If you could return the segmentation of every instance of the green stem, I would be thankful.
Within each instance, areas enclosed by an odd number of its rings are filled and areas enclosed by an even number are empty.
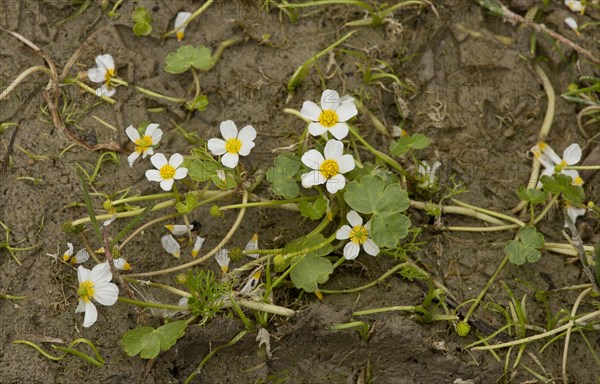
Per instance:
[[[493,211],[482,208],[462,202],[456,199],[452,198],[451,200],[457,204],[461,206],[469,208],[479,212],[485,213],[485,214],[512,222],[520,226],[525,226],[526,224],[522,221],[512,216],[507,215]]]
[[[534,225],[541,221],[554,204],[555,204],[559,197],[558,193],[557,195],[553,196],[553,197],[549,204],[546,205],[543,210],[533,221],[533,223]]]
[[[357,311],[352,314],[352,316],[360,316],[373,314],[392,311],[407,311],[415,313],[415,312],[420,313],[427,313],[421,306],[393,306],[391,307],[385,307],[366,310],[361,311]]]
[[[405,171],[402,166],[388,155],[379,151],[373,147],[365,140],[361,136],[354,127],[349,125],[350,131],[354,137],[374,155],[381,160],[404,175]]]
[[[463,320],[466,323],[477,307],[481,301],[496,278],[508,262],[510,256],[506,255],[498,267],[485,286],[479,294],[469,309]]]
[[[170,310],[183,311],[189,310],[187,306],[183,306],[164,304],[151,302],[147,302],[135,300],[124,297],[118,297],[118,301],[142,307],[166,309]]]
[[[397,265],[387,271],[378,278],[362,286],[354,288],[342,290],[326,290],[322,289],[321,292],[325,294],[339,294],[354,293],[362,291],[372,287],[380,283],[395,273],[402,268],[410,264],[405,262]]]
[[[567,166],[563,169],[572,170],[600,170],[600,165],[593,165],[589,166]]]
[[[316,200],[317,196],[309,196],[305,197],[302,197],[285,200],[271,200],[267,201],[255,202],[243,204],[234,204],[218,208],[220,211],[232,209],[236,209],[244,207],[248,208],[253,207],[263,207],[267,206],[280,205],[305,201],[309,201]]]
[[[76,80],[75,82],[79,87],[83,89],[89,93],[95,95],[93,96],[97,96],[96,90],[92,88],[86,84],[81,82],[81,81]],[[104,101],[112,105],[113,105],[117,102],[114,99],[104,95],[103,95],[99,97]]]

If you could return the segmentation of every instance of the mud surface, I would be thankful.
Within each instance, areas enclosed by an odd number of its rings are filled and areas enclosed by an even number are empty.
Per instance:
[[[0,383],[182,383],[212,348],[230,341],[244,326],[238,319],[219,318],[202,327],[192,325],[183,339],[153,362],[126,356],[118,342],[123,333],[141,323],[160,326],[158,318],[139,314],[124,303],[99,308],[98,323],[82,330],[82,315],[77,313],[76,272],[50,256],[63,254],[68,240],[81,249],[83,241],[60,230],[63,223],[86,215],[75,170],[78,164],[91,173],[100,155],[74,145],[52,125],[42,93],[48,78],[37,72],[18,87],[10,98],[0,103],[0,122],[15,122],[0,135],[0,220],[10,228],[10,244],[36,249],[15,253],[23,265],[19,265],[0,247],[0,293],[28,297],[23,300],[0,300]],[[435,7],[406,7],[378,28],[361,28],[340,47],[362,53],[376,66],[378,60],[388,63],[402,81],[416,88],[412,94],[395,93],[388,80],[365,85],[357,57],[339,50],[317,61],[329,88],[361,96],[368,109],[390,128],[404,120],[406,130],[427,135],[434,144],[417,155],[422,160],[442,162],[442,182],[461,181],[469,191],[457,197],[463,201],[505,213],[517,204],[516,188],[528,181],[531,161],[525,153],[534,145],[547,107],[546,95],[528,59],[531,30],[504,22],[469,1],[431,1]],[[275,8],[262,10],[252,1],[218,1],[187,28],[184,43],[215,48],[220,42],[240,35],[246,42],[227,49],[216,67],[201,79],[210,103],[206,111],[189,116],[182,109],[121,86],[114,107],[73,86],[65,86],[60,107],[71,129],[81,137],[101,143],[127,143],[124,127],[146,121],[158,122],[165,133],[161,145],[173,152],[186,153],[190,145],[175,128],[174,122],[204,138],[217,137],[219,122],[232,118],[240,127],[250,123],[258,130],[257,146],[243,164],[248,172],[269,167],[274,157],[299,140],[304,123],[282,111],[287,107],[299,109],[304,100],[318,100],[322,89],[318,72],[313,68],[294,96],[286,104],[288,79],[299,65],[349,31],[343,24],[365,17],[358,7],[334,6],[301,9],[299,21],[292,22]],[[523,367],[507,369],[489,353],[463,350],[476,337],[459,338],[448,323],[422,324],[409,314],[393,311],[359,318],[373,327],[366,341],[354,330],[330,331],[330,325],[352,321],[351,312],[377,307],[420,304],[424,290],[397,275],[359,294],[326,295],[322,301],[288,287],[275,293],[274,302],[299,311],[293,319],[275,318],[269,324],[272,357],[250,336],[212,356],[194,382],[207,383],[365,383],[456,383],[537,382]],[[114,57],[120,78],[160,93],[182,97],[193,93],[192,74],[172,75],[163,71],[164,58],[181,44],[175,39],[160,39],[160,34],[169,29],[178,10],[194,11],[200,4],[190,1],[136,1],[153,13],[153,35],[141,38],[133,35],[130,14],[136,4],[127,0],[111,20],[95,1],[81,15],[71,1],[32,1],[0,0],[0,25],[25,36],[53,59],[60,71],[74,52],[83,47],[70,75],[93,66],[95,56],[106,51]],[[462,302],[475,298],[502,259],[504,242],[515,235],[510,232],[472,233],[437,231],[423,211],[409,210],[413,225],[425,227],[418,239],[423,248],[411,254]],[[546,251],[538,264],[519,267],[509,264],[500,276],[519,298],[527,294],[528,321],[546,327],[547,311],[571,310],[578,292],[553,295],[546,305],[533,300],[535,291],[587,283],[579,263]],[[294,212],[258,208],[250,210],[230,243],[242,247],[255,231],[260,232],[262,248],[278,248],[315,226]],[[559,96],[581,74],[599,76],[598,68],[577,60],[575,52],[542,36],[537,39],[543,66]],[[112,195],[129,186],[132,194],[158,193],[158,187],[144,178],[145,163],[128,168],[126,155],[119,155],[119,163],[104,162],[93,186],[95,191]],[[163,252],[159,242],[164,230],[155,225],[126,247],[127,258],[137,271],[152,271],[179,264]],[[362,254],[356,262],[343,264],[323,289],[346,289],[369,283],[398,262],[387,256],[374,259]],[[21,338],[41,344],[53,354],[49,342],[69,341],[82,337],[92,340],[107,363],[99,369],[73,356],[53,362],[25,345],[12,344]],[[0,32],[0,89],[5,89],[21,72],[44,61],[6,32]],[[576,126],[577,105],[558,97],[549,143],[560,153],[570,142],[586,143]],[[573,335],[568,363],[570,383],[598,383],[599,369],[582,337]],[[543,23],[599,55],[593,26],[577,37],[562,21],[571,13],[558,1],[544,10]],[[557,342],[540,352],[543,342],[528,346],[540,365],[525,355],[524,364],[556,380],[561,376],[562,342]],[[210,219],[205,209],[190,215],[201,223],[206,248],[216,245],[236,217],[233,209],[222,219]],[[367,114],[360,114],[356,125],[371,144],[385,152],[393,139],[375,129]],[[563,242],[561,213],[557,210],[539,227],[548,241]],[[507,309],[509,298],[498,281],[491,289],[486,299]],[[506,324],[503,315],[483,308],[475,314],[496,329]],[[588,216],[586,245],[600,242],[598,222]],[[444,214],[444,224],[456,226],[481,225],[477,220]],[[586,196],[599,196],[600,178],[597,174],[585,184]],[[599,353],[600,335],[586,331],[587,342]],[[535,2],[512,1],[512,10],[522,13]],[[598,19],[598,12],[577,16],[580,24]],[[594,310],[589,300],[583,301],[579,312]],[[173,284],[172,276],[161,276],[156,281]],[[93,117],[98,117],[118,130],[113,131]],[[84,41],[98,29],[102,30],[84,46]],[[270,194],[265,184],[257,193]],[[148,111],[160,107],[165,108],[160,114]],[[118,221],[111,230],[123,228]]]

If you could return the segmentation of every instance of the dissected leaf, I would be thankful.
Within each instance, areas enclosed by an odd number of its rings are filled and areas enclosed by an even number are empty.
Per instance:
[[[219,164],[213,161],[202,160],[194,158],[185,158],[183,166],[188,169],[188,175],[192,180],[197,181],[204,182],[211,179],[221,167],[220,168]]]
[[[277,157],[274,162],[274,166],[268,169],[266,177],[271,184],[271,188],[274,193],[286,199],[294,198],[300,193],[296,178],[297,174],[300,169],[301,163],[299,159],[295,156],[290,154],[282,154]]]
[[[544,246],[545,242],[542,234],[538,232],[534,226],[525,226],[519,230],[519,240],[508,240],[504,248],[505,254],[509,256],[509,261],[515,264],[520,265],[524,264],[526,260],[531,263],[537,262],[541,258],[541,253],[540,249]]]
[[[168,54],[165,60],[166,64],[165,69],[166,72],[177,74],[185,72],[192,67],[205,70],[210,69],[214,64],[214,59],[211,55],[210,49],[203,46],[196,47],[196,48],[190,45],[186,45],[179,48],[176,52],[172,52]]]

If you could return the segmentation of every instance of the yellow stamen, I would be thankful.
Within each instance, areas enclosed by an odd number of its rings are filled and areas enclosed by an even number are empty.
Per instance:
[[[327,109],[322,111],[319,117],[319,120],[320,124],[328,128],[330,128],[334,126],[338,123],[339,119],[337,114],[335,111]]]
[[[368,231],[365,227],[361,225],[362,226],[356,226],[352,228],[350,236],[350,240],[355,243],[361,245],[368,239]]]
[[[331,178],[339,173],[339,167],[338,163],[334,160],[328,159],[330,160],[325,160],[321,165],[320,170],[321,174],[327,179]]]
[[[182,30],[178,31],[177,30],[176,34],[178,41],[181,41],[184,37],[184,31],[180,31]]]
[[[89,280],[88,280],[81,283],[80,284],[77,292],[79,297],[86,303],[90,302],[91,298],[93,297],[95,292],[95,288],[93,282]]]
[[[161,178],[164,180],[172,179],[174,177],[175,173],[175,168],[169,164],[165,164],[159,170]]]
[[[577,176],[572,182],[573,185],[580,186],[584,184],[584,183],[583,179],[579,176]]]
[[[226,151],[231,154],[238,154],[242,146],[242,142],[239,139],[235,138],[230,138],[226,140],[225,147]]]
[[[63,261],[67,262],[70,258],[71,256],[69,254],[65,253],[62,258],[63,260]]]
[[[152,137],[148,135],[145,135],[135,141],[134,143],[136,144],[135,151],[139,153],[143,153],[145,151],[150,147],[153,145]]]

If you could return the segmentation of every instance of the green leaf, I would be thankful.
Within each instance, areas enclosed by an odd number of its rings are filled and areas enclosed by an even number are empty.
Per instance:
[[[562,193],[564,198],[576,204],[582,203],[585,197],[584,189],[580,186],[572,185],[572,177],[562,174],[555,174],[552,176],[542,176],[540,179],[543,185],[545,191],[556,194]]]
[[[136,36],[147,36],[152,32],[152,28],[151,24],[152,22],[152,18],[149,12],[145,8],[140,6],[135,9],[132,15],[132,19],[136,22],[133,28],[133,31]]]
[[[371,236],[373,240],[379,247],[386,248],[395,248],[398,244],[399,240],[407,236],[411,223],[409,218],[402,214],[397,212],[384,212],[373,215],[371,223]]]
[[[520,229],[519,233],[520,241],[533,247],[539,249],[543,247],[545,243],[544,238],[542,234],[538,232],[534,226],[525,226]]]
[[[223,180],[215,173],[211,178],[216,187],[227,190],[228,189],[232,189],[237,187],[236,176],[233,170],[227,168],[222,170],[226,178]]]
[[[396,142],[393,142],[390,146],[390,153],[397,156],[401,156],[407,152],[411,149],[423,149],[430,145],[430,141],[424,134],[416,133],[411,136],[407,136],[399,138]]]
[[[136,328],[127,332],[122,336],[121,343],[126,353],[130,356],[134,356],[139,354],[141,358],[148,359],[152,359],[157,357],[161,350],[165,351],[169,349],[175,344],[178,339],[182,337],[188,324],[186,320],[179,320],[164,325],[156,329],[149,327],[142,327]]]
[[[509,261],[516,265],[520,265],[524,264],[527,259],[524,248],[525,248],[525,245],[521,243],[514,240],[509,240],[506,244],[504,250],[505,254],[509,256]]]
[[[185,203],[181,201],[176,203],[176,208],[178,212],[183,214],[187,214],[194,210],[198,205],[198,201],[196,197],[193,193],[188,193],[187,195],[186,193]]]
[[[187,102],[186,103],[186,108],[191,111],[197,110],[200,111],[204,111],[207,107],[209,103],[208,98],[206,95],[200,95],[194,99]]]
[[[349,183],[344,194],[344,199],[352,209],[364,214],[403,212],[410,206],[407,192],[403,190],[399,184],[395,183],[386,186],[384,181],[380,176],[369,176],[361,177],[360,182],[355,180]]]
[[[298,204],[300,211],[302,215],[311,219],[314,220],[320,219],[327,210],[327,199],[321,195],[313,202],[303,201]]]
[[[176,52],[172,52],[168,54],[165,60],[166,64],[165,71],[170,73],[177,74],[182,73],[193,67],[197,69],[208,70],[214,65],[214,59],[211,55],[210,49],[203,46],[200,46],[195,48],[190,45],[186,45],[179,48]]]
[[[188,169],[188,175],[192,180],[197,181],[204,182],[211,179],[221,167],[220,168],[219,164],[213,161],[202,160],[194,158],[185,158],[183,166]]]
[[[297,174],[301,166],[301,162],[296,156],[289,154],[282,154],[277,157],[274,162],[274,166],[268,169],[266,177],[271,184],[271,188],[274,193],[286,199],[290,199],[299,195],[299,188],[296,179]]]
[[[313,292],[318,289],[318,285],[327,282],[330,274],[333,273],[333,268],[332,264],[329,260],[314,253],[310,253],[303,257],[303,258],[290,273],[290,277],[296,288],[302,289],[306,292]]]
[[[528,189],[524,187],[519,187],[517,192],[518,198],[524,201],[527,201],[533,204],[540,204],[544,202],[547,198],[547,194],[544,190],[534,189]]]

